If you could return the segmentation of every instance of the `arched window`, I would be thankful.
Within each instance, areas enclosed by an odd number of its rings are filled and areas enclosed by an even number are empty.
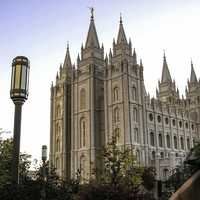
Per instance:
[[[184,142],[183,137],[180,138],[181,147],[182,151],[184,148]]]
[[[178,137],[174,136],[174,148],[177,149],[178,149],[178,143],[177,138]]]
[[[114,131],[114,136],[116,140],[116,143],[119,143],[120,133],[120,129],[118,128],[117,127]]]
[[[120,121],[119,118],[119,108],[116,107],[114,110],[114,122],[116,123]]]
[[[154,133],[152,132],[150,132],[150,144],[151,146],[155,146],[155,142]]]
[[[167,133],[166,138],[167,149],[168,148],[170,148],[170,137]]]
[[[56,143],[56,152],[60,152],[60,140],[61,139],[57,138]]]
[[[60,161],[58,157],[56,157],[55,164],[55,168],[58,169],[60,168]]]
[[[86,108],[86,92],[84,88],[82,88],[80,92],[80,108],[81,110]]]
[[[190,150],[190,140],[191,139],[187,138],[187,149]]]
[[[139,135],[138,128],[134,128],[134,141],[137,143],[139,143]]]
[[[138,113],[137,108],[134,108],[133,111],[133,121],[136,122],[138,121]]]
[[[136,100],[136,87],[134,85],[132,88],[132,99],[135,100]]]
[[[80,121],[80,148],[87,146],[86,145],[86,122],[84,118],[83,117]]]
[[[152,151],[152,153],[151,157],[152,155],[151,159],[154,160],[155,160],[155,151]]]
[[[113,98],[114,102],[119,100],[119,91],[118,87],[115,87],[113,93]]]
[[[59,137],[61,134],[61,127],[58,122],[56,125],[56,137]]]
[[[162,137],[161,133],[158,135],[159,147],[163,147],[163,144]]]
[[[61,115],[61,108],[59,104],[56,108],[56,113],[57,117],[60,117]]]

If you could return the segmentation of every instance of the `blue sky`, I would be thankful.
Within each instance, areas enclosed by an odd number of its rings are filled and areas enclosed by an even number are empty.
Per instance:
[[[21,151],[25,151],[33,155],[33,158],[40,158],[41,146],[49,143],[49,102],[51,81],[55,80],[56,73],[59,68],[59,64],[63,62],[66,49],[67,40],[69,41],[72,60],[76,62],[77,55],[80,51],[81,44],[85,42],[88,29],[90,12],[88,7],[93,6],[95,9],[95,22],[99,39],[102,44],[102,41],[107,52],[112,45],[113,38],[117,36],[120,11],[122,14],[124,27],[126,32],[127,38],[131,37],[133,46],[135,47],[139,58],[143,58],[145,83],[148,92],[153,96],[155,92],[158,80],[161,76],[163,51],[165,48],[168,63],[171,74],[176,81],[181,93],[183,93],[190,74],[190,59],[193,59],[195,70],[199,78],[200,74],[200,60],[199,56],[200,48],[200,30],[199,26],[200,16],[199,12],[200,8],[200,1],[167,0],[73,0],[0,0],[0,106],[0,128],[13,131],[14,106],[9,97],[11,66],[12,59],[18,55],[24,55],[28,57],[31,63],[30,86],[30,93],[29,98],[23,107],[22,122]]]

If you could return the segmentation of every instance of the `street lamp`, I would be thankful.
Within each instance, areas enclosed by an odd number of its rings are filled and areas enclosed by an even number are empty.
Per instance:
[[[47,147],[46,145],[42,145],[42,163],[43,161],[42,170],[42,174],[43,184],[41,192],[41,200],[45,200],[46,198],[45,182],[46,180],[46,167],[47,153]]]
[[[13,59],[12,66],[11,86],[10,93],[10,97],[13,101],[15,105],[14,127],[14,129],[13,148],[12,167],[12,182],[17,185],[19,182],[19,161],[20,141],[21,121],[21,112],[23,103],[27,100],[28,96],[29,80],[29,73],[30,67],[28,58],[27,58],[23,56],[18,56]]]

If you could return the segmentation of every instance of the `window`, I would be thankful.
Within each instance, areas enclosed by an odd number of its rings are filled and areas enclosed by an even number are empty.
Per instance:
[[[59,169],[60,167],[60,162],[58,156],[55,161],[55,165],[56,169]]]
[[[182,123],[183,122],[179,121],[179,127],[182,128]]]
[[[178,149],[178,145],[177,138],[178,137],[174,136],[174,148],[177,149]]]
[[[155,160],[155,151],[152,151],[152,160]]]
[[[114,122],[116,123],[120,121],[119,118],[119,108],[116,107],[114,110]]]
[[[159,147],[163,147],[162,136],[161,134],[158,135]]]
[[[134,141],[137,143],[139,143],[139,135],[138,128],[134,128]]]
[[[115,87],[114,90],[113,94],[113,98],[114,102],[119,100],[119,91],[118,87]]]
[[[114,131],[114,136],[116,140],[116,143],[119,143],[120,133],[120,129],[118,128],[117,127]]]
[[[174,118],[172,121],[173,126],[177,125],[176,124],[176,122]]]
[[[155,146],[155,144],[154,133],[152,132],[150,132],[150,144],[151,146]]]
[[[56,113],[57,117],[60,117],[61,115],[61,108],[59,104],[56,109]]]
[[[160,152],[160,156],[162,160],[164,157],[164,153],[162,152]]]
[[[86,123],[84,118],[83,117],[80,121],[80,148],[85,147],[86,143]]]
[[[158,114],[157,119],[158,123],[162,122],[161,121],[161,116],[159,115]]]
[[[166,138],[167,149],[168,148],[170,148],[170,137],[167,133]]]
[[[166,116],[165,120],[165,124],[168,124],[169,122],[169,120]]]
[[[138,121],[138,115],[137,108],[134,108],[133,111],[133,121],[136,122]]]
[[[188,128],[188,123],[186,121],[185,126],[187,130]]]
[[[190,147],[190,140],[191,139],[187,138],[187,148],[189,151]]]
[[[149,115],[149,120],[152,121],[153,121],[153,114],[151,112]]]
[[[86,92],[84,88],[82,88],[80,92],[80,108],[81,110],[86,108]]]
[[[140,162],[140,151],[138,150],[136,150],[136,159],[139,164]]]
[[[183,137],[180,138],[181,147],[182,151],[184,148],[184,142]]]
[[[135,100],[136,100],[136,87],[134,85],[132,88],[132,99]]]
[[[191,125],[192,130],[194,130],[194,124]]]
[[[60,140],[61,139],[57,138],[56,143],[56,152],[60,152]]]

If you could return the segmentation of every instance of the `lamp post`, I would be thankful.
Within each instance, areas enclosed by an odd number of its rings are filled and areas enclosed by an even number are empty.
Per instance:
[[[23,56],[18,56],[13,59],[12,66],[11,86],[10,93],[10,97],[13,101],[15,105],[14,127],[14,129],[13,148],[12,163],[12,181],[15,186],[19,183],[19,161],[20,141],[21,121],[21,112],[23,103],[27,100],[28,96],[29,82],[29,73],[30,67],[28,58],[27,58]]]
[[[42,145],[42,160],[43,164],[42,169],[42,173],[43,185],[41,193],[41,200],[45,200],[46,198],[45,182],[46,180],[46,167],[47,153],[47,147],[46,145]]]

